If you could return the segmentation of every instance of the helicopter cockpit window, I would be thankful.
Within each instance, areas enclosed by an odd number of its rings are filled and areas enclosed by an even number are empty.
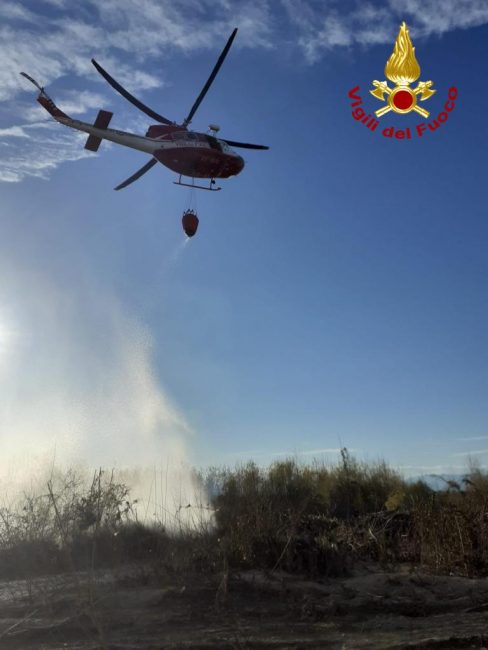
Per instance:
[[[222,147],[220,143],[215,137],[207,135],[206,137],[207,141],[210,145],[211,148],[217,150],[222,151]]]

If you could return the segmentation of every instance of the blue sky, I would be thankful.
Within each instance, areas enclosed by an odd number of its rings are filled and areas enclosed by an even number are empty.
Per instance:
[[[148,463],[168,455],[200,465],[231,463],[252,458],[264,463],[287,454],[332,459],[343,444],[364,459],[384,458],[411,474],[464,468],[469,454],[483,465],[488,461],[488,341],[486,181],[488,8],[482,0],[357,2],[193,0],[189,2],[108,0],[104,2],[30,1],[1,3],[0,142],[0,442],[4,456],[34,451],[86,458],[93,463]],[[23,69],[43,84],[64,111],[91,122],[100,107],[114,112],[112,126],[142,133],[151,121],[112,91],[89,64],[92,56],[154,109],[177,121],[186,115],[234,26],[240,29],[227,60],[191,125],[198,131],[218,122],[223,137],[271,145],[268,152],[245,152],[246,167],[239,177],[223,182],[220,194],[196,194],[201,229],[186,245],[179,220],[190,199],[188,191],[173,185],[174,174],[160,165],[122,193],[111,189],[147,161],[143,153],[103,144],[96,156],[83,150],[84,137],[49,120],[36,105],[34,91],[18,74]],[[347,92],[358,84],[368,112],[381,106],[368,92],[373,79],[384,79],[384,67],[403,19],[408,23],[424,80],[432,79],[437,92],[425,105],[436,117],[453,85],[460,90],[455,109],[440,130],[409,141],[391,141],[353,121]],[[424,118],[389,114],[381,118],[381,126],[414,127]]]

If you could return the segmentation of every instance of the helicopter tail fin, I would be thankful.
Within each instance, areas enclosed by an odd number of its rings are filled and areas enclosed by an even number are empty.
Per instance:
[[[47,94],[42,86],[38,82],[25,72],[21,72],[20,74],[31,82],[40,91],[37,100],[55,119],[63,118],[66,119],[70,119],[68,115],[67,115],[57,107],[51,98]]]
[[[93,126],[100,129],[106,129],[112,119],[113,113],[108,111],[100,110],[94,123]],[[98,149],[102,141],[102,138],[95,135],[89,135],[85,144],[84,148],[95,153]]]

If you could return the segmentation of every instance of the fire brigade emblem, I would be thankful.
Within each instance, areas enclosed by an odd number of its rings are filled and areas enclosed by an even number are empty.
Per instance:
[[[419,78],[421,70],[415,56],[415,49],[412,44],[406,23],[404,21],[401,26],[395,43],[393,52],[386,64],[384,72],[387,78],[397,86],[390,88],[386,81],[373,81],[374,90],[369,92],[380,101],[384,101],[387,94],[387,104],[374,112],[378,118],[386,114],[391,110],[400,114],[404,114],[414,111],[426,118],[430,115],[429,111],[417,105],[417,100],[424,101],[430,98],[437,91],[432,88],[433,81],[420,81],[415,89],[409,86]]]

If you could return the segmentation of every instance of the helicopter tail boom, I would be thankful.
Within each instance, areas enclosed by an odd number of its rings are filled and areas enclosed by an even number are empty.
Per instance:
[[[63,119],[70,119],[67,115],[56,106],[51,98],[42,90],[37,99],[38,103],[46,109],[56,120]]]
[[[98,150],[101,140],[105,139],[121,145],[141,151],[152,155],[157,149],[161,148],[161,141],[122,131],[107,128],[112,116],[110,112],[100,110],[94,124],[87,123],[73,119],[56,106],[54,102],[47,94],[42,86],[35,80],[27,74],[23,72],[21,74],[40,90],[37,100],[42,107],[57,121],[62,124],[71,128],[87,133],[89,136],[86,143],[85,148],[94,151]]]
[[[107,140],[115,143],[124,146],[147,153],[152,155],[156,150],[160,149],[162,145],[161,141],[156,140],[128,132],[107,128],[101,128],[91,124],[69,118],[55,118],[59,122],[69,127],[90,134],[85,147],[93,151],[92,146],[96,146],[97,150],[101,140]]]

